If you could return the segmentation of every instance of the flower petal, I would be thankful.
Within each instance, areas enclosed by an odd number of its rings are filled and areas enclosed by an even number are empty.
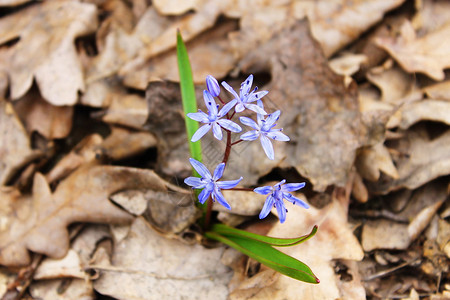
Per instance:
[[[203,178],[211,180],[212,178],[211,174],[207,168],[200,162],[192,158],[189,158],[189,160],[192,166]]]
[[[303,183],[292,183],[286,184],[282,186],[282,190],[285,192],[289,192],[296,191],[304,187],[305,186],[305,182],[301,182]]]
[[[247,126],[251,127],[256,130],[260,129],[257,123],[251,119],[247,117],[240,117],[239,119],[241,123]]]
[[[267,135],[268,137],[274,140],[281,141],[290,141],[290,138],[286,135],[280,131],[270,131],[272,132],[268,132]]]
[[[219,140],[222,140],[223,136],[222,131],[219,125],[215,122],[214,122],[212,126],[213,128],[213,133],[215,138]]]
[[[269,195],[266,199],[266,200],[262,209],[259,215],[259,218],[262,219],[266,217],[270,212],[272,208],[274,203],[274,199],[272,195]]]
[[[266,155],[267,155],[269,159],[274,160],[274,151],[273,146],[270,140],[263,134],[261,134],[260,137],[262,146]]]
[[[233,95],[233,97],[237,100],[241,99],[240,98],[238,95],[230,85],[224,81],[221,83],[224,88]]]
[[[279,219],[280,219],[280,223],[284,223],[286,218],[286,209],[283,201],[281,200],[283,199],[276,199],[275,204],[275,206],[277,210]]]
[[[243,104],[241,103],[243,102],[239,102],[235,107],[235,112],[239,113],[243,111],[245,108]]]
[[[215,187],[213,193],[213,199],[216,200],[222,205],[226,208],[230,210],[231,210],[231,207],[226,200],[220,191],[221,190],[217,187]]]
[[[240,178],[236,180],[226,181],[217,181],[216,184],[219,188],[224,189],[230,189],[236,187],[243,178],[244,177],[240,177]]]
[[[194,134],[191,139],[192,142],[195,142],[202,138],[211,128],[212,125],[210,124],[206,124],[199,128]]]
[[[279,118],[281,112],[278,110],[279,111],[275,111],[275,112],[268,115],[265,121],[264,127],[264,131],[268,131],[272,126]]]
[[[260,135],[260,134],[257,130],[253,130],[245,133],[240,136],[240,138],[241,140],[252,141],[257,139]]]
[[[230,120],[224,119],[220,119],[222,120],[218,120],[217,123],[224,128],[232,132],[233,132],[237,133],[242,131],[242,128],[237,124]]]
[[[206,186],[206,182],[202,181],[202,179],[198,177],[189,177],[184,180],[184,182],[188,185],[194,187],[192,188],[200,189],[205,187]]]
[[[204,90],[203,93],[205,104],[208,110],[208,113],[213,116],[217,116],[218,112],[217,107],[217,105],[214,99],[210,93],[206,90]]]
[[[188,113],[187,116],[192,119],[196,121],[204,123],[208,123],[209,122],[207,114],[199,110],[199,112],[193,113]]]
[[[299,205],[306,209],[310,208],[309,207],[309,205],[300,199],[296,197],[291,194],[285,193],[283,193],[283,197],[288,201],[293,203],[295,205]]]
[[[225,167],[225,163],[220,163],[216,168],[214,172],[213,179],[215,181],[219,179],[223,176],[223,174]]]
[[[211,183],[206,186],[199,195],[198,198],[200,203],[203,204],[204,204],[211,194],[212,190],[213,192],[213,186],[215,186]]]
[[[251,94],[246,100],[245,102],[249,103],[260,99],[269,93],[268,91],[259,91],[261,92],[256,92]]]
[[[217,81],[213,76],[209,75],[206,78],[206,83],[208,91],[210,92],[212,96],[217,97],[220,93],[220,87]]]
[[[253,76],[251,73],[248,78],[243,82],[241,83],[240,92],[240,96],[245,95],[249,93],[252,85],[253,83]]]
[[[233,100],[224,105],[220,111],[219,110],[218,117],[220,118],[226,115],[231,109],[232,108],[236,105],[237,101],[238,100],[234,99]]]
[[[267,113],[262,108],[255,104],[244,103],[245,108],[246,108],[255,112],[259,114],[266,115]]]
[[[259,187],[254,189],[253,191],[259,194],[266,195],[272,192],[272,187],[270,186],[262,186],[264,187]]]

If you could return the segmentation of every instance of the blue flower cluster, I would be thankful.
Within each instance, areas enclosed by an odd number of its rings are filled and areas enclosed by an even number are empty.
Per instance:
[[[258,91],[256,86],[252,91],[253,75],[249,76],[240,86],[239,96],[229,84],[222,82],[222,86],[232,95],[233,99],[225,104],[220,97],[220,87],[216,79],[209,74],[206,79],[207,90],[202,93],[208,113],[202,111],[186,114],[189,118],[205,124],[198,129],[192,137],[191,141],[195,142],[199,140],[212,129],[215,139],[222,140],[223,136],[222,129],[229,132],[238,133],[242,131],[242,127],[231,120],[235,113],[240,113],[247,109],[256,113],[256,122],[250,118],[242,116],[238,119],[242,124],[253,129],[240,135],[240,141],[253,141],[259,138],[263,149],[269,159],[274,160],[274,149],[270,139],[278,141],[290,141],[289,137],[282,132],[282,128],[274,128],[281,114],[279,110],[269,114],[265,110],[261,98],[268,94],[268,91]],[[195,189],[203,189],[198,198],[202,204],[210,197],[228,209],[232,209],[221,193],[221,189],[234,189],[243,178],[229,181],[219,181],[223,174],[226,164],[226,160],[218,165],[213,174],[200,162],[190,157],[190,162],[194,169],[199,173],[201,177],[189,177],[185,179],[185,183]],[[287,180],[283,180],[273,186],[255,187],[254,192],[265,195],[269,194],[259,216],[260,220],[268,215],[272,207],[276,207],[281,223],[285,221],[287,211],[283,199],[306,208],[310,208],[306,203],[289,193],[303,188],[306,183],[296,183],[284,184]],[[222,107],[215,102],[215,96],[223,103]],[[230,118],[229,113],[234,107],[234,111]]]

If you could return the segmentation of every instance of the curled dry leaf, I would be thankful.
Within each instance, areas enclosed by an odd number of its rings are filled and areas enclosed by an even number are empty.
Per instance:
[[[450,80],[447,80],[430,86],[428,86],[423,89],[428,98],[439,100],[441,100],[450,101]]]
[[[401,120],[398,126],[402,129],[407,129],[412,125],[420,121],[424,120],[440,122],[450,125],[450,101],[445,101],[429,99],[424,99],[424,100],[417,102],[408,103],[402,106],[399,110],[401,116]]]
[[[4,49],[0,53],[0,62],[9,75],[11,82],[11,99],[17,99],[25,94],[31,86],[34,76],[43,98],[54,105],[74,105],[78,98],[78,91],[84,90],[84,80],[80,62],[77,55],[74,43],[74,38],[94,32],[97,26],[97,11],[95,5],[70,1],[45,1],[28,7],[11,15],[5,17],[0,20],[0,44],[19,38],[18,42],[12,46]]]
[[[376,194],[386,194],[393,190],[397,190],[403,187],[414,189],[440,176],[444,176],[450,174],[450,130],[448,130],[432,140],[422,126],[413,130],[407,131],[404,137],[392,143],[389,147],[399,154],[394,157],[394,162],[397,168],[398,174],[398,179],[393,179],[381,178],[375,183],[368,182],[369,192]]]
[[[198,4],[202,2],[201,0],[187,0],[183,1],[173,0],[154,0],[152,3],[157,11],[161,14],[166,15],[180,15],[190,10],[196,9],[198,5]]]
[[[133,219],[130,215],[111,203],[108,198],[113,193],[126,189],[146,188],[164,191],[166,187],[165,183],[153,171],[122,167],[98,166],[86,166],[73,173],[58,185],[57,189],[52,193],[44,177],[38,172],[34,179],[32,200],[24,196],[18,198],[10,197],[7,201],[8,209],[7,214],[2,216],[5,224],[0,233],[0,264],[11,266],[25,265],[29,263],[28,250],[46,255],[55,258],[61,258],[66,254],[69,246],[69,239],[66,226],[74,222],[117,223],[127,223]],[[20,208],[21,214],[14,213],[16,208]]]
[[[176,240],[170,240],[159,235],[147,225],[143,218],[137,218],[133,223],[128,236],[115,247],[111,265],[106,265],[103,261],[102,265],[94,265],[90,267],[99,270],[102,274],[100,278],[94,282],[94,288],[102,294],[121,299],[175,299],[179,298],[200,299],[226,299],[228,294],[227,285],[231,277],[231,272],[220,261],[224,248],[207,249],[200,245],[188,245]]]
[[[416,13],[413,18],[412,21],[413,26],[418,30],[418,35],[421,36],[438,29],[450,21],[450,2],[441,0],[437,1],[433,0],[422,0],[420,1],[415,1]]]
[[[39,93],[37,89],[32,88],[28,93],[16,101],[14,104],[15,109],[22,120],[28,132],[37,131],[48,140],[64,138],[68,136],[72,128],[72,121],[74,109],[72,106],[55,106],[45,101]]]
[[[18,170],[34,159],[41,155],[40,151],[31,149],[29,138],[18,117],[14,111],[13,106],[1,97],[0,98],[0,127],[2,132],[2,136],[0,139],[0,185],[5,185],[15,174]]]
[[[397,39],[387,38],[380,38],[376,40],[377,45],[384,49],[409,73],[420,72],[425,74],[435,80],[442,80],[445,78],[444,69],[450,67],[450,40],[447,38],[450,34],[450,22],[436,30],[422,37],[418,38],[410,22],[406,21],[402,26],[400,35]]]
[[[398,179],[399,175],[397,170],[392,160],[389,150],[385,147],[383,143],[378,143],[373,146],[362,148],[359,152],[355,162],[359,174],[364,178],[371,181],[377,181],[380,177],[380,170],[384,173],[394,179]]]
[[[361,146],[365,138],[365,127],[362,123],[358,106],[357,91],[354,85],[345,87],[341,76],[337,75],[329,68],[327,60],[322,53],[318,44],[311,38],[307,21],[300,21],[294,26],[282,32],[269,41],[250,53],[243,59],[241,66],[245,69],[260,69],[267,66],[260,66],[268,61],[274,81],[264,88],[270,91],[268,98],[277,108],[283,111],[284,128],[285,132],[291,139],[291,143],[274,143],[281,147],[285,147],[286,163],[295,166],[299,173],[308,178],[316,191],[322,191],[329,185],[335,184],[342,186],[347,182],[348,175],[355,158],[357,148]]]

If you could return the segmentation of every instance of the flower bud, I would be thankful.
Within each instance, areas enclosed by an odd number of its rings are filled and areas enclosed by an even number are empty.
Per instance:
[[[217,97],[219,95],[220,91],[220,87],[217,81],[213,76],[209,75],[206,77],[206,81],[207,89],[213,97]]]

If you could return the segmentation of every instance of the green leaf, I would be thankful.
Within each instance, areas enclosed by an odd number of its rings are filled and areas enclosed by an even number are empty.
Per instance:
[[[191,157],[201,162],[202,162],[202,150],[200,141],[195,142],[191,142],[191,138],[198,128],[198,122],[191,119],[186,116],[189,113],[193,113],[197,112],[197,105],[194,85],[192,76],[192,72],[186,47],[179,31],[177,33],[177,54],[178,66],[180,81],[180,85],[182,97],[183,108],[185,116],[185,121]],[[193,170],[194,176],[200,177],[194,169]]]
[[[205,233],[205,237],[219,241],[228,245],[280,273],[295,279],[305,282],[317,284],[321,281],[316,277],[308,266],[302,262],[290,256],[279,251],[268,244],[259,242],[257,240],[234,236],[224,236],[214,232],[210,231]]]
[[[264,236],[238,229],[222,224],[214,224],[210,230],[223,236],[238,237],[250,239],[274,246],[280,247],[284,247],[297,245],[309,239],[314,236],[317,231],[317,226],[314,226],[311,232],[307,235],[295,238],[277,238]]]

